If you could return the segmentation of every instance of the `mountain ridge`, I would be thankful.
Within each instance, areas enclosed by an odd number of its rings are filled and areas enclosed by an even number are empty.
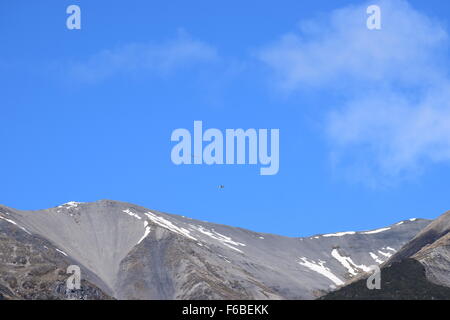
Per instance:
[[[220,226],[231,226],[221,222],[208,221],[195,218],[191,218],[184,215],[171,213],[163,211],[156,209],[148,209],[142,205],[134,204],[130,202],[126,201],[107,199],[102,199],[94,201],[86,202],[69,201],[65,203],[48,208],[28,210],[26,209],[20,209],[14,208],[0,203],[0,210],[2,207],[8,210],[14,211],[37,212],[53,209],[66,205],[75,204],[90,204],[106,202],[110,202],[142,208],[148,210],[159,212],[169,216],[178,217],[191,220],[200,221],[205,223],[209,223]],[[319,236],[324,236],[333,234],[348,233],[359,233],[370,232],[379,230],[383,229],[404,223],[418,221],[426,221],[430,222],[435,219],[419,218],[406,218],[406,219],[398,221],[393,222],[388,225],[379,226],[378,228],[364,230],[362,229],[358,231],[339,231],[332,233],[315,233],[308,235],[304,235],[294,236],[288,235],[278,234],[274,232],[266,231],[258,231],[243,227],[233,225],[234,228],[239,229],[245,230],[253,232],[260,234],[273,235],[277,236],[297,239],[298,238],[311,238]]]
[[[425,227],[388,260],[381,265],[381,290],[370,290],[365,286],[367,275],[362,274],[359,279],[350,283],[336,291],[326,295],[323,299],[387,299],[450,300],[450,211],[440,216]]]
[[[149,209],[129,203],[109,200],[88,203],[70,202],[53,208],[30,211],[18,210],[2,206],[0,210],[0,223],[8,223],[7,219],[13,221],[16,227],[41,236],[52,242],[57,249],[80,263],[88,271],[101,278],[95,284],[105,292],[118,299],[313,299],[345,283],[350,279],[367,270],[371,265],[383,263],[428,224],[427,220],[405,220],[380,229],[356,232],[342,232],[304,237],[287,237],[202,221]]]

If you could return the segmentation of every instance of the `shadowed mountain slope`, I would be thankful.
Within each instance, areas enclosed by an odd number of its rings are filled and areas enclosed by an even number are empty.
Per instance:
[[[382,285],[380,290],[368,290],[366,284],[367,276],[336,291],[327,295],[324,299],[420,299],[425,300],[450,299],[450,213],[448,212],[432,222],[419,233],[384,264],[381,270]]]

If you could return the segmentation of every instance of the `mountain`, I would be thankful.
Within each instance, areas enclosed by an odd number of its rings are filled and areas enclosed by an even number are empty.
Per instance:
[[[381,290],[368,290],[366,286],[366,276],[324,297],[326,299],[419,299],[423,300],[440,299],[450,300],[450,212],[447,212],[427,226],[385,263],[383,265],[381,271]]]
[[[375,230],[318,235],[302,238],[294,238],[255,232],[239,228],[190,219],[186,217],[159,212],[128,203],[106,200],[89,203],[70,202],[51,209],[32,211],[20,211],[0,205],[0,293],[6,298],[46,298],[63,299],[61,284],[67,265],[78,265],[82,272],[83,286],[78,298],[93,299],[115,298],[120,299],[314,299],[340,286],[368,270],[370,266],[385,262],[429,224],[428,220],[413,219]],[[44,282],[48,288],[47,296],[40,296],[28,289],[28,280],[39,286]],[[23,260],[19,265],[12,260],[19,258]]]
[[[408,243],[395,255],[391,259],[390,263],[401,261],[406,258],[412,258],[418,261],[424,266],[426,273],[428,279],[437,284],[450,287],[450,212],[447,212],[437,219],[424,229]]]
[[[101,283],[100,279],[88,270],[82,282],[80,290],[66,290],[67,267],[79,263],[63,254],[49,241],[39,235],[33,234],[10,219],[10,212],[0,207],[0,300],[7,299],[92,299],[96,300],[113,299],[92,283],[96,282]]]

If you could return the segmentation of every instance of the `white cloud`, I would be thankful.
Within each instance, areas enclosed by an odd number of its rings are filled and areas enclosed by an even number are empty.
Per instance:
[[[280,41],[262,51],[259,57],[274,69],[283,88],[293,90],[303,85],[314,86],[332,85],[343,79],[354,82],[367,81],[401,81],[405,84],[415,84],[419,81],[432,81],[440,73],[436,70],[435,51],[447,38],[445,31],[426,17],[416,12],[404,1],[395,0],[380,2],[382,13],[382,30],[378,31],[368,30],[366,26],[366,6],[351,7],[333,11],[327,18],[308,21],[301,23],[299,33],[290,33],[283,36]],[[424,75],[423,71],[429,72]]]
[[[450,160],[450,88],[447,83],[442,90],[429,92],[418,101],[412,101],[405,96],[391,91],[387,92],[378,92],[365,98],[357,98],[347,103],[343,109],[333,112],[329,116],[327,124],[327,132],[332,142],[334,154],[338,156],[338,164],[344,164],[350,162],[350,171],[353,167],[353,178],[365,180],[371,184],[396,177],[403,177],[421,172],[424,166],[428,164]],[[354,165],[358,168],[355,172]]]
[[[176,38],[159,44],[149,43],[134,43],[121,46],[111,50],[104,50],[93,55],[85,61],[75,63],[71,65],[70,74],[75,78],[82,81],[91,82],[96,82],[117,75],[122,74],[142,72],[159,75],[167,75],[184,68],[191,67],[203,63],[210,63],[218,60],[219,58],[215,49],[207,44],[193,39],[181,30]]]
[[[373,181],[386,178],[390,179],[407,176],[421,171],[425,164],[450,161],[450,79],[447,74],[448,64],[445,59],[448,39],[445,29],[437,22],[416,11],[406,1],[398,0],[378,1],[382,14],[382,30],[367,30],[366,25],[366,9],[368,5],[348,7],[334,11],[328,16],[302,23],[299,32],[285,35],[278,41],[260,52],[260,59],[273,70],[278,87],[287,92],[306,90],[324,91],[330,95],[337,92],[345,100],[333,109],[327,117],[326,130],[331,143],[332,153],[337,164],[348,168],[355,178]]]

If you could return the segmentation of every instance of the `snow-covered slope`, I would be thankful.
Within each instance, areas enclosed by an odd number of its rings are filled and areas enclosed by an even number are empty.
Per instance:
[[[384,262],[427,225],[430,221],[414,219],[403,221],[388,227],[360,232],[344,232],[301,238],[293,238],[255,232],[239,228],[199,221],[181,216],[172,215],[121,202],[104,200],[92,203],[81,203],[71,202],[51,209],[36,211],[20,211],[0,206],[0,224],[8,224],[29,234],[40,236],[48,240],[63,258],[70,258],[79,262],[86,271],[98,276],[97,286],[106,292],[120,299],[312,299],[344,283],[374,265]]]

